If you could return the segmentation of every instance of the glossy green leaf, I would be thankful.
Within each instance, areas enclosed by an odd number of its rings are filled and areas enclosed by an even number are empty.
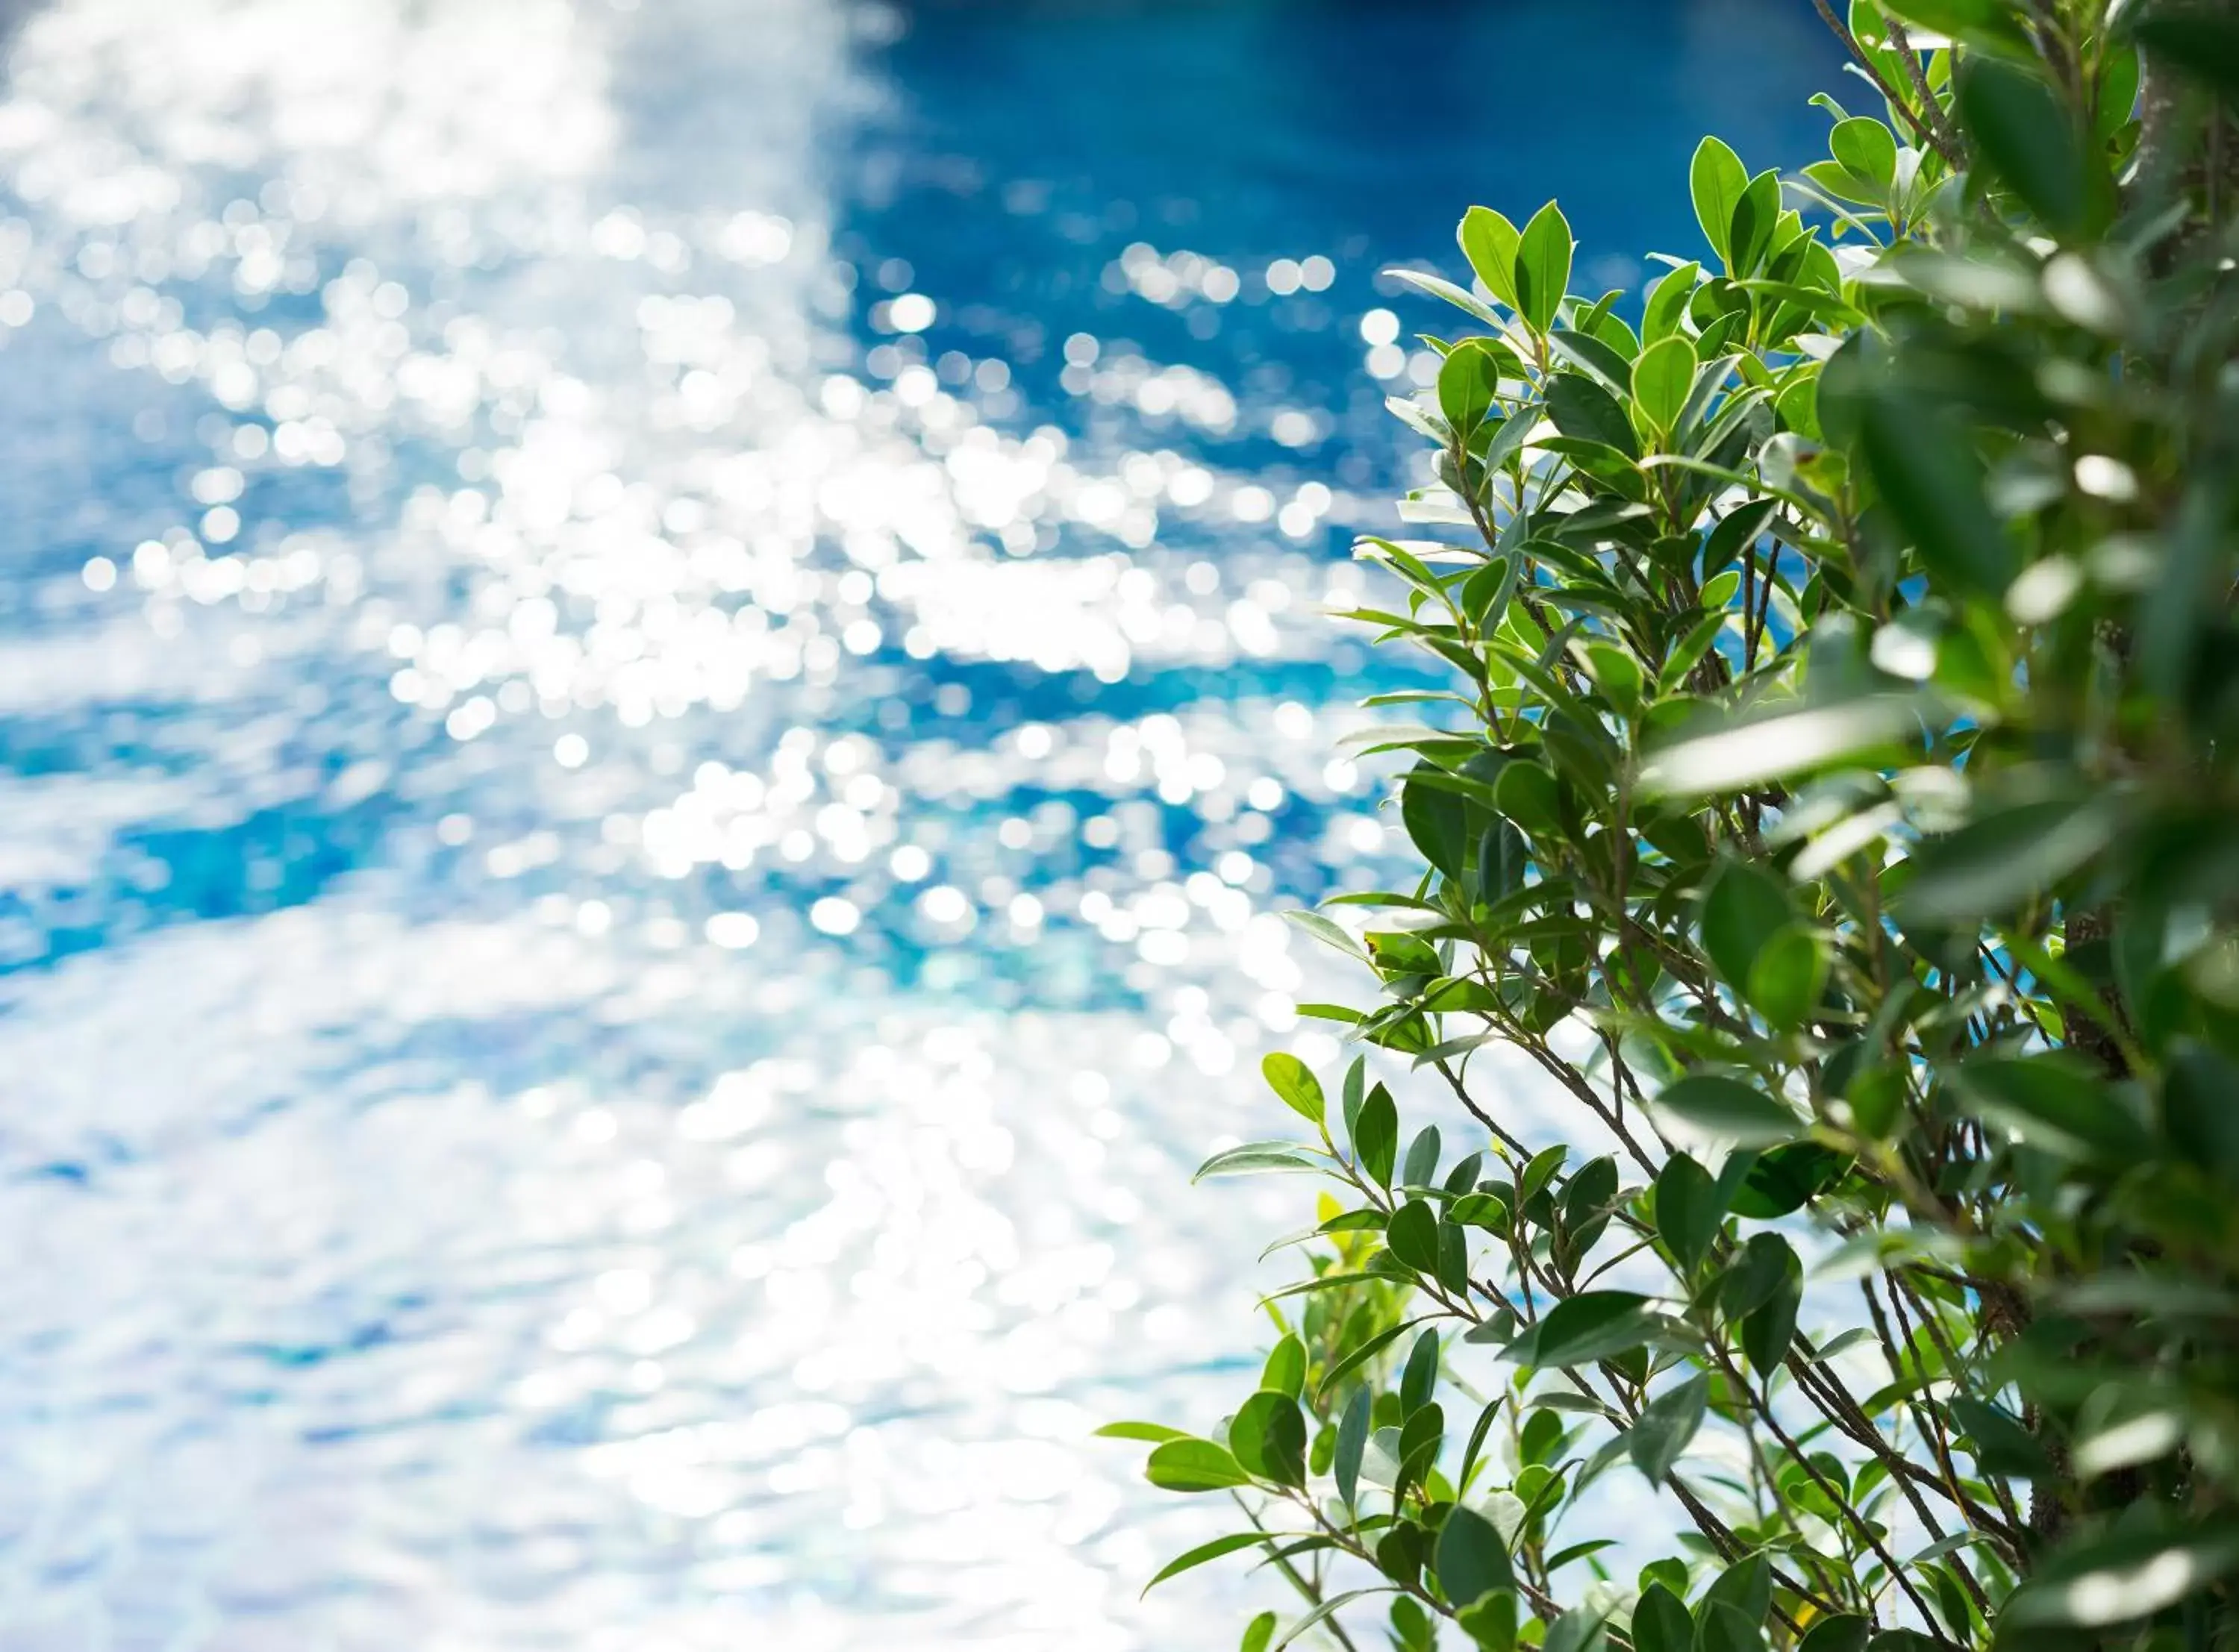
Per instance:
[[[1435,1329],[1422,1330],[1414,1343],[1403,1369],[1400,1392],[1402,1412],[1412,1414],[1429,1403],[1435,1387],[1439,1364],[1440,1339]]]
[[[1295,1398],[1302,1394],[1307,1370],[1307,1357],[1304,1345],[1295,1334],[1286,1334],[1271,1352],[1264,1368],[1260,1383],[1261,1388],[1287,1393]]]
[[[1505,1359],[1543,1369],[1591,1363],[1637,1348],[1655,1333],[1659,1322],[1647,1298],[1633,1292],[1591,1290],[1567,1298],[1551,1308],[1538,1324],[1505,1350]]]
[[[1706,1253],[1725,1213],[1717,1194],[1717,1184],[1704,1168],[1686,1153],[1674,1151],[1659,1171],[1656,1184],[1655,1215],[1658,1236],[1684,1270],[1691,1271]]]
[[[1401,1171],[1402,1184],[1410,1186],[1429,1186],[1433,1184],[1441,1151],[1442,1138],[1438,1128],[1432,1124],[1420,1130],[1410,1144]]]
[[[1492,295],[1512,309],[1519,309],[1516,281],[1516,263],[1520,238],[1518,231],[1505,216],[1479,205],[1467,210],[1458,229],[1458,242],[1473,272]]]
[[[1740,159],[1729,146],[1714,137],[1704,137],[1696,150],[1691,166],[1691,188],[1696,216],[1707,241],[1731,271],[1730,232],[1736,208],[1749,184],[1749,176]]]
[[[1303,1485],[1306,1473],[1306,1431],[1303,1414],[1296,1398],[1288,1392],[1263,1390],[1253,1394],[1239,1410],[1229,1430],[1229,1450],[1238,1464],[1251,1475],[1286,1485]]]
[[[1393,1256],[1409,1267],[1423,1273],[1435,1272],[1438,1261],[1438,1217],[1422,1199],[1409,1199],[1392,1213],[1386,1228],[1386,1243]]]
[[[1262,1060],[1262,1072],[1271,1088],[1291,1109],[1316,1125],[1323,1123],[1326,1101],[1318,1078],[1304,1063],[1288,1053],[1278,1052],[1267,1054]]]
[[[1372,1404],[1371,1390],[1365,1386],[1356,1389],[1341,1417],[1332,1470],[1339,1496],[1348,1508],[1357,1504],[1358,1483],[1369,1432]]]
[[[1396,1106],[1385,1087],[1379,1083],[1364,1100],[1352,1132],[1352,1144],[1361,1170],[1379,1185],[1389,1186],[1397,1151],[1398,1121]]]
[[[1885,188],[1894,182],[1897,161],[1897,143],[1891,131],[1882,121],[1864,117],[1847,119],[1837,123],[1830,135],[1830,149],[1836,160],[1855,176]]]
[[[1516,255],[1517,307],[1532,329],[1542,334],[1551,329],[1567,291],[1574,246],[1570,226],[1554,202],[1550,202],[1531,217],[1521,232]]]
[[[1686,1605],[1666,1582],[1661,1580],[1648,1583],[1640,1593],[1631,1620],[1631,1634],[1635,1652],[1694,1652],[1695,1625]]]
[[[1500,369],[1489,348],[1477,340],[1465,340],[1450,351],[1441,364],[1437,386],[1440,412],[1449,428],[1465,442],[1495,412]]]
[[[1258,1614],[1246,1627],[1239,1644],[1239,1652],[1267,1652],[1279,1622],[1277,1613],[1268,1610]]]
[[[1249,1477],[1228,1450],[1204,1439],[1186,1437],[1161,1443],[1151,1454],[1145,1472],[1151,1483],[1164,1489],[1191,1493],[1224,1489],[1249,1483]]]
[[[1797,1652],[1864,1652],[1871,1629],[1870,1620],[1848,1614],[1824,1617],[1816,1622],[1798,1644]]]
[[[1692,342],[1683,335],[1674,334],[1648,346],[1632,365],[1631,382],[1634,400],[1654,428],[1667,435],[1672,429],[1690,396],[1699,365]]]

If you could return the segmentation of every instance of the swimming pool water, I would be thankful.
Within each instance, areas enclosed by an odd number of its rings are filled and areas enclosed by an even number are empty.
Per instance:
[[[1412,332],[1440,325],[1376,275],[1402,259],[1454,267],[1450,226],[1472,200],[1521,214],[1559,193],[1597,280],[1637,287],[1645,249],[1691,250],[1685,156],[1714,127],[1757,164],[1804,156],[1833,68],[1806,6],[1771,0],[850,5],[834,0],[61,0],[16,13],[0,119],[0,427],[11,494],[0,547],[0,1648],[94,1649],[1215,1648],[1257,1582],[1203,1574],[1137,1603],[1141,1579],[1219,1515],[1140,1486],[1133,1450],[1086,1437],[1115,1415],[1212,1421],[1255,1343],[1253,1254],[1299,1207],[1292,1187],[1188,1188],[1211,1145],[1268,1127],[1256,1059],[1274,1041],[1327,1057],[1291,1005],[1326,970],[1275,913],[1372,875],[1387,850],[1376,778],[1338,753],[1359,695],[1403,673],[1319,616],[1415,461],[1381,401],[1410,387]]]

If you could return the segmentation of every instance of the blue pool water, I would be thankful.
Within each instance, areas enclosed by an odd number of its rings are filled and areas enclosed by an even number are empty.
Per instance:
[[[1297,1222],[1294,1188],[1188,1189],[1210,1145],[1266,1126],[1255,1061],[1274,1040],[1327,1058],[1291,1006],[1331,978],[1274,913],[1372,874],[1386,848],[1375,778],[1337,756],[1359,695],[1399,673],[1319,616],[1415,461],[1380,405],[1416,368],[1394,332],[1441,325],[1377,280],[1397,260],[1454,266],[1450,226],[1473,199],[1521,215],[1559,193],[1597,280],[1637,287],[1644,250],[1692,249],[1684,159],[1713,126],[1761,164],[1807,155],[1834,66],[1801,0],[843,5],[837,0],[60,0],[15,10],[0,119],[0,424],[10,494],[0,542],[0,1645],[11,1652],[1217,1647],[1255,1582],[1208,1578],[1136,1602],[1140,1578],[1218,1512],[1149,1493],[1093,1424],[1131,1413],[1211,1423],[1252,1346],[1256,1243]]]

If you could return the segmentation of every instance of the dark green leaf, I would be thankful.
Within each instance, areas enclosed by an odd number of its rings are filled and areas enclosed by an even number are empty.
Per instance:
[[[1433,1183],[1441,1151],[1441,1137],[1438,1126],[1425,1125],[1409,1144],[1401,1174],[1402,1184],[1409,1186],[1431,1186]]]
[[[1423,1330],[1412,1348],[1402,1373],[1401,1402],[1403,1413],[1411,1415],[1427,1404],[1434,1390],[1439,1363],[1439,1337],[1435,1329]]]
[[[1443,787],[1424,783],[1424,775],[1443,777],[1446,772],[1434,765],[1424,762],[1402,783],[1401,819],[1412,841],[1427,860],[1451,879],[1459,879],[1467,848],[1469,806],[1463,798]]]
[[[1349,1509],[1356,1504],[1359,1476],[1368,1436],[1372,1401],[1370,1389],[1365,1384],[1355,1390],[1340,1420],[1332,1470],[1339,1496]]]
[[[1694,1652],[1695,1629],[1692,1617],[1683,1600],[1662,1580],[1648,1583],[1639,1595],[1631,1622],[1631,1636],[1636,1652]]]
[[[1731,1204],[1735,1215],[1771,1221],[1791,1213],[1838,1180],[1851,1161],[1840,1152],[1816,1143],[1800,1142],[1771,1149],[1756,1158]]]
[[[1379,1082],[1363,1102],[1352,1134],[1353,1147],[1361,1170],[1381,1185],[1389,1186],[1397,1150],[1398,1122],[1396,1106],[1385,1087]]]
[[[1632,1463],[1651,1483],[1660,1486],[1699,1429],[1706,1411],[1709,1390],[1708,1376],[1699,1374],[1659,1394],[1644,1407],[1626,1436]]]
[[[1957,89],[1958,105],[1980,159],[2057,236],[2071,239],[2091,230],[2112,202],[2112,183],[2079,125],[2054,90],[2034,70],[1995,57],[1970,56],[1960,67]]]
[[[2143,1156],[2151,1144],[2142,1123],[2107,1085],[2063,1054],[1972,1061],[1957,1069],[1956,1079],[1970,1111],[2004,1127],[2030,1145],[2075,1160],[2124,1165]]]
[[[1450,1511],[1439,1533],[1434,1562],[1440,1585],[1449,1602],[1458,1606],[1472,1606],[1490,1593],[1514,1590],[1515,1578],[1506,1547],[1492,1523],[1466,1506],[1458,1505]]]
[[[1772,1299],[1790,1277],[1800,1275],[1800,1264],[1790,1243],[1778,1233],[1763,1232],[1753,1235],[1727,1270],[1720,1290],[1720,1306],[1730,1321],[1743,1319]]]
[[[1545,385],[1546,410],[1550,418],[1565,435],[1595,442],[1630,456],[1638,454],[1638,438],[1630,420],[1615,398],[1597,381],[1578,373],[1554,374]]]
[[[1586,1291],[1556,1304],[1536,1326],[1518,1338],[1504,1353],[1503,1358],[1543,1369],[1590,1363],[1637,1348],[1656,1332],[1659,1322],[1644,1296],[1624,1291]]]
[[[1724,1211],[1717,1198],[1717,1184],[1697,1161],[1685,1153],[1674,1151],[1659,1171],[1656,1184],[1655,1214],[1658,1236],[1684,1271],[1691,1272],[1709,1249]]]
[[[1299,1486],[1306,1482],[1306,1429],[1299,1402],[1289,1393],[1263,1389],[1252,1396],[1239,1410],[1229,1430],[1229,1448],[1237,1463],[1249,1474],[1285,1485]]]
[[[1700,924],[1703,948],[1723,980],[1739,991],[1746,988],[1760,953],[1797,918],[1784,884],[1773,875],[1745,861],[1728,858],[1720,867],[1704,899]]]
[[[2033,1478],[2048,1477],[2055,1470],[2043,1447],[2019,1420],[1995,1404],[1967,1396],[1957,1396],[1947,1402],[1950,1416],[1969,1437],[1978,1464],[1984,1473]]]
[[[1667,1087],[1656,1099],[1653,1106],[1664,1118],[1680,1123],[1699,1135],[1746,1146],[1763,1146],[1794,1140],[1808,1128],[1789,1107],[1737,1079],[1710,1073],[1687,1077]]]
[[[1768,1377],[1784,1362],[1794,1336],[1802,1297],[1803,1278],[1800,1263],[1791,1262],[1791,1265],[1767,1299],[1747,1317],[1741,1326],[1741,1345],[1752,1368],[1763,1377]]]
[[[1392,1213],[1386,1228],[1386,1244],[1393,1256],[1418,1272],[1434,1273],[1438,1261],[1438,1217],[1422,1199],[1409,1199]]]
[[[2056,799],[2025,803],[1996,812],[1922,846],[1912,859],[1913,873],[1896,901],[1900,921],[1941,923],[2000,915],[2039,893],[2085,865],[2113,839],[2117,820],[2098,799]]]
[[[1942,409],[1919,399],[1887,393],[1870,398],[1859,414],[1859,448],[1886,505],[1932,576],[1985,594],[2002,594],[2016,572],[2013,549],[1986,501],[1981,467],[1966,433]]]
[[[1871,1626],[1869,1620],[1851,1614],[1823,1618],[1815,1623],[1798,1645],[1797,1652],[1864,1652]]]

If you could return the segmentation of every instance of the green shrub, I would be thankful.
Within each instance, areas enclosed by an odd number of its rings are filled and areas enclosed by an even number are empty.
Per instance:
[[[1363,971],[1359,1006],[1312,1006],[1360,1048],[1341,1071],[1269,1057],[1266,1079],[1306,1129],[1218,1155],[1200,1174],[1299,1170],[1328,1184],[1259,1386],[1205,1438],[1130,1423],[1158,1486],[1235,1496],[1238,1534],[1175,1560],[1163,1578],[1230,1553],[1263,1560],[1305,1596],[1300,1616],[1253,1621],[1246,1652],[1299,1637],[1647,1651],[2239,1646],[2239,631],[2234,622],[2239,314],[2229,219],[2239,197],[2239,23],[2231,6],[2028,0],[1857,0],[1845,31],[1877,110],[1830,114],[1830,155],[1785,181],[1706,140],[1690,178],[1708,250],[1655,283],[1638,326],[1570,289],[1572,234],[1551,203],[1521,227],[1477,207],[1458,230],[1478,290],[1409,277],[1459,314],[1433,396],[1392,409],[1436,446],[1438,481],[1402,506],[1436,540],[1363,541],[1398,594],[1349,618],[1435,656],[1452,675],[1370,747],[1407,754],[1395,806],[1426,866],[1414,888],[1345,897],[1366,927],[1299,918]],[[1521,1052],[1566,1107],[1560,1142],[1478,1064],[1488,1046]],[[1612,1513],[1607,1476],[1649,1481],[1667,1524]]]

